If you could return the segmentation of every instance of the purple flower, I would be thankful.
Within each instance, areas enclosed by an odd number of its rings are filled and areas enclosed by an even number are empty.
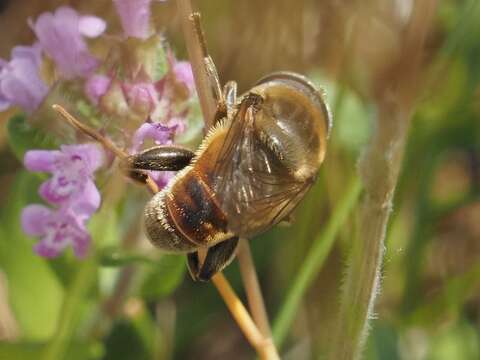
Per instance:
[[[113,0],[123,28],[125,35],[129,37],[134,37],[142,39],[146,39],[151,35],[150,22],[150,13],[151,15],[150,6],[151,0]]]
[[[175,132],[175,127],[170,127],[157,123],[146,122],[139,127],[134,134],[132,141],[132,153],[138,152],[146,139],[151,139],[158,145],[168,144],[172,142],[172,139]]]
[[[155,108],[156,104],[158,103],[157,94],[154,84],[144,82],[146,83],[138,83],[132,84],[124,83],[122,87],[128,104],[131,109],[138,113],[146,114],[150,114]]]
[[[0,58],[0,112],[13,105],[18,105],[28,112],[34,111],[41,103],[48,92],[48,88],[41,78],[39,73],[41,62],[41,49],[38,43],[31,46],[18,46],[13,48],[11,55],[11,60],[8,62]]]
[[[192,70],[190,62],[184,61],[180,61],[173,64],[173,72],[175,76],[176,81],[183,83],[189,90],[192,94],[195,90],[195,84]]]
[[[97,105],[99,102],[101,97],[107,92],[110,87],[112,80],[108,76],[102,75],[93,75],[86,81],[85,86],[85,92],[87,96],[93,104]]]
[[[163,189],[175,175],[177,173],[170,171],[149,171],[150,176],[154,181],[157,185],[159,189]]]
[[[174,130],[175,134],[175,135],[183,133],[186,130],[187,126],[187,120],[185,117],[181,116],[172,116],[167,122],[167,126]]]
[[[177,124],[170,126],[166,126],[159,123],[146,122],[140,126],[134,134],[132,141],[131,153],[136,153],[140,150],[145,140],[149,139],[153,140],[156,145],[160,145],[171,144],[174,136],[179,125]],[[169,181],[175,176],[175,172],[165,171],[160,172],[154,171],[149,171],[148,173],[157,184],[160,189],[166,186]]]
[[[106,27],[105,22],[100,18],[93,16],[80,16],[74,9],[64,6],[59,8],[53,13],[44,13],[39,16],[35,23],[30,22],[30,24],[44,50],[53,60],[64,77],[68,79],[76,77],[86,77],[92,74],[99,64],[98,60],[90,54],[86,43],[83,37],[96,37],[103,33]]]
[[[52,204],[63,206],[67,204],[76,212],[81,214],[90,215],[97,210],[100,204],[100,195],[93,181],[93,173],[102,165],[104,158],[103,152],[99,146],[95,144],[81,144],[79,145],[63,145],[60,150],[35,150],[29,151],[25,154],[24,161],[25,167],[31,171],[39,171],[52,173],[52,177],[40,186],[39,193],[44,199]]]
[[[31,236],[41,237],[41,240],[34,246],[34,250],[38,255],[49,258],[58,256],[68,245],[72,245],[75,256],[80,258],[84,257],[87,253],[91,238],[85,227],[85,216],[75,214],[71,209],[62,209],[55,211],[39,204],[30,205],[23,209],[21,217],[21,221],[24,232]]]

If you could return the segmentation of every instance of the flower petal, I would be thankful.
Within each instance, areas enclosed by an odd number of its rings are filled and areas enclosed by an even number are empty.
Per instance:
[[[170,128],[176,133],[174,134],[179,134],[185,132],[187,125],[187,120],[185,117],[175,116],[168,120],[167,125]]]
[[[26,207],[22,210],[21,217],[21,225],[24,232],[29,235],[34,236],[41,236],[45,234],[45,227],[47,222],[51,216],[52,212],[50,209],[42,205],[33,204]]]
[[[159,123],[144,123],[138,128],[134,134],[132,141],[132,152],[137,152],[142,146],[145,139],[149,138],[155,141],[157,145],[166,144],[170,142],[173,135],[174,129],[163,125]]]
[[[41,47],[38,41],[31,46],[17,46],[12,49],[11,56],[13,58],[20,58],[29,60],[38,67],[42,66],[41,65]]]
[[[118,14],[120,18],[124,32],[126,36],[135,37],[142,39],[146,39],[150,34],[150,6],[151,0],[113,0]]]
[[[26,168],[30,171],[53,172],[56,168],[55,164],[61,155],[61,152],[56,150],[30,150],[25,153],[24,160],[24,164]]]
[[[72,184],[66,184],[68,187],[67,191],[58,185],[59,181],[55,178],[51,178],[40,185],[38,193],[43,199],[51,204],[56,205],[60,205],[66,202],[76,190]]]
[[[167,171],[150,171],[149,174],[154,181],[157,185],[159,189],[160,190],[167,186],[170,181],[170,180],[174,178],[176,173],[175,172]]]
[[[60,207],[56,212],[50,211],[50,215],[43,229],[43,233],[38,235],[43,238],[34,246],[34,251],[41,256],[50,258],[58,256],[68,245],[72,246],[76,256],[80,257],[86,255],[90,241],[90,236],[83,223],[86,219],[84,215],[76,214],[71,207]]]
[[[75,10],[66,6],[64,6],[57,9],[55,13],[43,13],[37,18],[36,22],[31,25],[43,49],[53,60],[65,78],[70,79],[76,77],[86,77],[90,76],[99,64],[99,61],[91,55],[80,31],[79,20],[79,16]]]
[[[34,245],[33,250],[40,256],[47,258],[53,258],[58,256],[61,252],[67,245],[66,243],[62,243],[59,245],[55,246],[52,244],[46,241],[42,241],[44,240],[38,242],[38,243]]]
[[[95,143],[87,143],[85,144],[81,144],[82,150],[84,156],[87,160],[88,164],[88,169],[91,174],[104,164],[105,160],[105,153],[101,147],[101,146]]]
[[[79,234],[73,238],[73,239],[72,245],[74,253],[77,258],[83,258],[87,255],[89,247],[91,242],[91,238],[89,234],[85,232],[86,233],[80,234]]]
[[[93,104],[97,105],[100,99],[108,90],[110,86],[112,80],[108,77],[103,75],[92,75],[87,81],[85,85],[85,92],[90,100]]]
[[[101,200],[101,196],[95,184],[92,180],[87,180],[84,186],[82,193],[78,194],[73,201],[72,206],[76,213],[80,215],[90,216],[99,208]]]
[[[6,99],[0,92],[0,112],[5,110],[9,108],[12,105],[11,102]]]
[[[83,35],[87,37],[93,38],[97,37],[103,33],[106,28],[106,22],[101,18],[94,16],[86,15],[80,17],[78,25],[79,29],[79,32]]]
[[[125,97],[130,108],[134,111],[141,114],[145,114],[145,117],[153,111],[158,101],[157,96],[157,92],[153,83],[136,83],[134,84],[123,84],[123,88],[125,93]]]
[[[195,85],[192,68],[190,63],[186,61],[178,61],[180,62],[175,62],[173,69],[174,74],[177,81],[182,83],[188,88],[191,93],[195,90]]]
[[[10,62],[2,61],[0,71],[0,107],[4,109],[12,105],[18,105],[28,112],[34,111],[41,103],[48,92],[48,88],[39,75],[39,71],[41,60],[41,52],[38,44],[31,46],[17,46],[12,51],[12,56]]]
[[[99,167],[103,165],[105,159],[105,153],[99,145],[95,143],[83,143],[85,144],[65,145],[61,145],[61,150],[67,162],[65,168],[67,168],[68,164],[73,165],[76,160],[83,160],[83,169],[70,169],[73,170],[83,172],[87,176],[91,176]]]

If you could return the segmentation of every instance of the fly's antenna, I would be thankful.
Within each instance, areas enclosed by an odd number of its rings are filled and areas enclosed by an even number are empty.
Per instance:
[[[54,110],[62,116],[62,118],[72,126],[90,137],[99,143],[112,152],[117,156],[122,159],[127,157],[129,155],[127,153],[118,147],[111,141],[107,138],[95,130],[84,124],[77,119],[65,109],[65,108],[58,104],[51,105]]]

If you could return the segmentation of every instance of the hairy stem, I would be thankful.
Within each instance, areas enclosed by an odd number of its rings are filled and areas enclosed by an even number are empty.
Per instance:
[[[387,69],[381,78],[381,83],[377,85],[375,102],[377,107],[376,126],[371,140],[360,162],[359,171],[365,190],[364,196],[357,218],[357,235],[354,241],[341,298],[340,313],[330,358],[345,360],[360,358],[368,332],[368,320],[372,317],[375,299],[380,290],[380,276],[384,252],[384,244],[386,229],[392,206],[392,201],[400,169],[411,116],[414,110],[415,96],[418,91],[418,78],[420,74],[422,56],[426,36],[436,5],[436,0],[416,1],[410,21],[406,29],[400,51],[401,57]]]
[[[324,263],[341,228],[348,218],[348,216],[357,203],[361,190],[361,186],[359,181],[356,177],[347,187],[344,197],[335,209],[324,231],[315,238],[306,258],[292,283],[291,288],[287,291],[287,296],[274,322],[273,333],[275,342],[279,347],[283,343],[295,317],[303,297]]]

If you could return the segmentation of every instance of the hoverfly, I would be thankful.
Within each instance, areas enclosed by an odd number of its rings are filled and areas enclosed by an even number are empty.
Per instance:
[[[150,170],[163,170],[180,171],[162,191],[153,196],[146,206],[144,216],[146,233],[154,245],[166,251],[187,253],[189,269],[194,279],[206,281],[230,263],[234,256],[239,237],[251,238],[267,230],[287,217],[297,205],[314,182],[325,155],[327,138],[331,121],[331,116],[321,93],[304,77],[295,73],[281,72],[265,77],[243,96],[236,98],[236,85],[231,82],[227,83],[221,97],[223,106],[219,106],[216,116],[217,121],[207,134],[196,153],[177,146],[157,146],[125,159],[122,166],[132,173]],[[208,249],[202,265],[198,255],[198,249]]]
[[[223,269],[233,260],[240,237],[251,238],[267,230],[288,217],[315,181],[320,166],[325,156],[328,135],[331,125],[331,116],[322,93],[304,76],[289,72],[274,73],[263,78],[249,91],[237,98],[236,83],[231,81],[221,88],[216,69],[209,57],[205,56],[206,71],[217,101],[217,111],[214,117],[215,121],[196,152],[174,145],[156,146],[134,155],[123,157],[120,166],[133,180],[147,182],[147,171],[179,171],[165,188],[153,196],[146,206],[144,212],[144,226],[149,239],[157,247],[168,252],[186,253],[189,271],[195,280],[206,281]],[[206,250],[206,257],[201,262],[199,250]]]

